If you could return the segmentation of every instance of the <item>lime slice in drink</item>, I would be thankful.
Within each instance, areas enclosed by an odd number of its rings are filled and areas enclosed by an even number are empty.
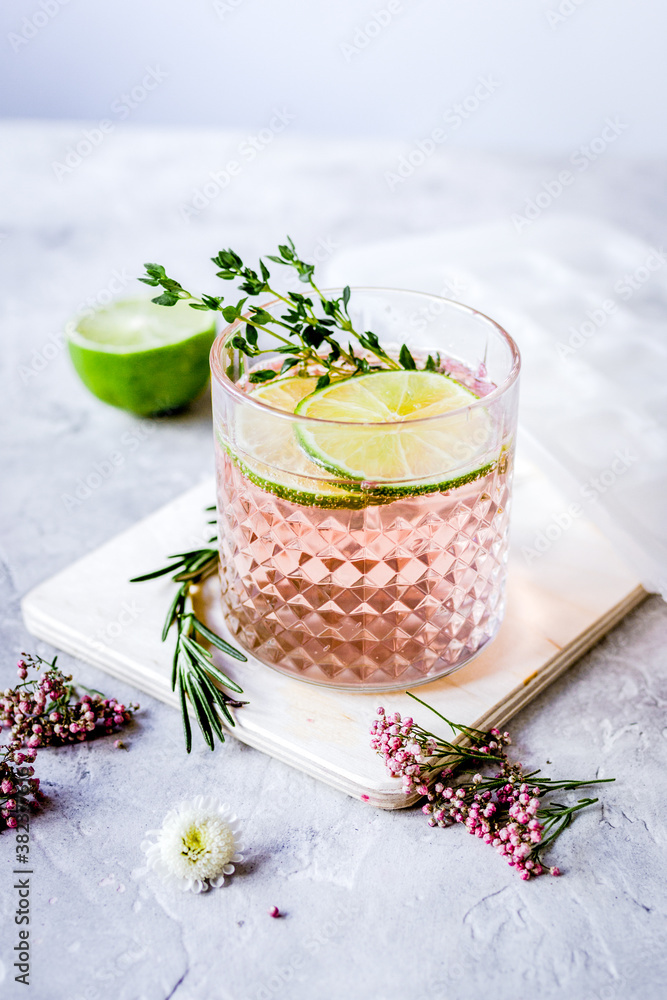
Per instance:
[[[251,397],[267,406],[287,412],[293,413],[297,406],[304,397],[314,392],[318,380],[317,376],[292,376],[290,377],[279,377],[252,389],[250,393]]]
[[[203,390],[209,378],[209,352],[215,336],[215,324],[210,314],[191,309],[184,301],[167,308],[142,298],[116,302],[78,320],[68,337],[70,355],[78,374],[91,392],[105,402],[141,415],[152,415],[182,408]]]
[[[260,408],[247,406],[239,407],[233,442],[225,445],[241,470],[251,481],[266,491],[295,503],[331,509],[364,507],[370,504],[384,502],[381,498],[346,489],[336,484],[336,478],[311,461],[299,445],[294,432],[294,421]],[[263,384],[249,393],[249,397],[267,406],[292,414],[298,403],[315,389],[317,377],[294,377],[279,378]]]
[[[332,474],[345,479],[363,482],[364,486],[395,497],[451,489],[488,472],[492,464],[488,458],[492,436],[492,423],[488,410],[482,406],[471,406],[478,397],[454,380],[440,373],[407,370],[377,372],[335,382],[305,397],[296,406],[295,414],[320,419],[322,424],[304,422],[296,428],[299,441],[309,459]]]

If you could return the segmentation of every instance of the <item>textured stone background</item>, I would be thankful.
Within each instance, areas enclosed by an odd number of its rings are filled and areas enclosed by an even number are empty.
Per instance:
[[[528,997],[609,1000],[665,996],[664,765],[667,747],[667,608],[653,597],[512,723],[521,760],[560,776],[615,776],[617,780],[552,851],[565,877],[523,883],[494,853],[459,830],[431,831],[418,811],[376,812],[235,741],[213,754],[199,746],[186,758],[176,713],[147,697],[127,739],[129,752],[115,751],[110,741],[42,753],[38,765],[50,803],[33,824],[32,986],[14,985],[10,953],[14,942],[11,834],[2,835],[0,979],[3,995],[55,1000],[239,1000],[338,998],[457,1000],[487,991],[500,1000]],[[215,170],[233,158],[244,134],[116,128],[78,167],[58,181],[52,168],[82,136],[82,125],[2,125],[2,208],[0,244],[4,434],[0,687],[13,682],[15,657],[24,647],[51,656],[52,650],[32,640],[22,627],[18,601],[27,590],[187,488],[212,469],[208,399],[177,419],[145,422],[97,403],[77,380],[56,340],[69,317],[89,295],[102,302],[115,272],[130,279],[152,258],[206,288],[207,258],[223,245],[256,255],[289,232],[307,255],[317,247],[509,217],[563,166],[558,161],[509,160],[481,154],[435,155],[392,195],[383,176],[404,150],[400,144],[320,141],[282,135],[188,223],[179,211]],[[202,792],[217,792],[234,806],[246,824],[247,861],[229,886],[202,897],[176,894],[142,872],[142,831],[157,825],[176,798]],[[584,211],[611,221],[658,246],[667,218],[664,164],[623,161],[603,157],[549,211]],[[125,462],[79,506],[69,510],[62,499],[112,451],[121,451]],[[81,681],[130,701],[137,692],[63,655]],[[274,904],[287,914],[277,922],[266,915]]]

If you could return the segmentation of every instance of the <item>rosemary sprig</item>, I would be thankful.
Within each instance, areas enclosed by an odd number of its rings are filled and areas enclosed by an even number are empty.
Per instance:
[[[323,369],[317,387],[328,385],[332,378],[348,377],[377,370],[416,370],[417,365],[407,345],[402,344],[397,360],[385,352],[373,331],[360,332],[354,328],[348,309],[351,293],[347,285],[339,297],[328,298],[313,279],[314,265],[306,263],[298,256],[293,241],[288,236],[286,244],[278,245],[278,255],[267,255],[267,260],[296,270],[300,281],[309,286],[312,295],[289,291],[285,296],[272,286],[268,266],[260,258],[258,271],[245,265],[239,255],[232,250],[222,250],[211,260],[219,269],[215,276],[226,281],[237,281],[239,289],[246,294],[234,304],[223,305],[225,297],[205,294],[197,297],[167,275],[164,266],[153,263],[145,263],[146,275],[138,279],[151,287],[160,287],[163,291],[151,301],[164,306],[172,306],[184,299],[193,309],[219,311],[228,323],[244,320],[243,332],[240,325],[230,345],[249,358],[255,358],[269,351],[286,355],[279,370],[269,368],[252,371],[249,376],[250,383],[262,383],[296,368],[304,374]],[[267,294],[284,304],[284,312],[277,317],[260,305],[246,304],[249,298]],[[268,333],[278,343],[265,350],[258,346],[258,332]],[[440,361],[429,356],[425,364],[425,370],[437,371]],[[355,353],[354,340],[363,352]]]
[[[225,740],[222,719],[230,726],[236,725],[230,710],[248,703],[235,699],[222,690],[220,685],[238,694],[242,694],[244,690],[214,663],[210,651],[198,641],[197,635],[238,661],[247,661],[246,657],[200,621],[192,611],[191,588],[200,583],[216,569],[219,557],[218,549],[210,546],[218,539],[214,536],[209,539],[209,546],[169,555],[169,565],[134,578],[129,582],[143,582],[168,575],[178,586],[167,613],[162,632],[162,642],[166,641],[172,626],[176,626],[177,635],[172,664],[171,689],[178,690],[187,752],[191,753],[192,731],[188,708],[189,701],[202,734],[210,750],[214,749],[216,736],[221,743]]]

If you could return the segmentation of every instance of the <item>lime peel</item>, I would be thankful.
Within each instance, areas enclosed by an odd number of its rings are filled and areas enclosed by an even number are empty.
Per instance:
[[[488,474],[496,463],[488,460],[488,444],[491,439],[491,419],[486,407],[470,407],[479,398],[459,383],[442,374],[423,371],[407,370],[377,372],[334,383],[313,392],[297,403],[296,416],[315,417],[318,422],[303,422],[295,428],[299,443],[310,460],[330,474],[346,480],[349,491],[371,487],[376,495],[398,497],[450,490]]]
[[[299,446],[294,433],[293,422],[273,415],[267,410],[241,406],[238,411],[234,447],[223,441],[223,445],[243,475],[260,488],[282,499],[305,506],[332,509],[358,509],[374,502],[381,503],[385,501],[350,492],[322,475],[322,470],[312,462]],[[319,376],[286,376],[264,383],[248,392],[248,397],[268,407],[292,414],[299,401],[314,390]]]
[[[262,384],[248,393],[249,397],[266,406],[288,413],[320,417],[321,406],[311,406],[347,383],[345,415],[333,424],[305,421],[296,424],[257,408],[241,408],[236,429],[236,447],[222,443],[245,478],[265,491],[293,503],[329,509],[357,509],[390,503],[397,499],[455,489],[490,473],[497,463],[488,461],[474,467],[452,469],[453,475],[446,479],[441,475],[424,480],[387,482],[385,475],[352,474],[312,447],[311,437],[331,427],[338,428],[344,438],[359,432],[358,415],[363,412],[364,424],[374,415],[383,426],[374,428],[373,450],[377,452],[377,441],[387,441],[387,434],[402,435],[410,432],[410,423],[427,412],[429,416],[447,414],[478,399],[471,391],[446,376],[433,372],[380,372],[339,381],[317,391],[317,376],[285,376]],[[366,380],[388,375],[393,379],[384,398],[375,404],[380,383],[374,382],[369,389]],[[428,432],[420,446],[436,461],[443,456],[428,438],[433,433],[427,424]],[[486,411],[481,407],[482,418],[477,424],[484,429],[484,439],[488,436]],[[359,387],[361,404],[349,406],[350,397],[355,398]],[[418,398],[425,376],[428,381],[427,391]],[[412,426],[412,438],[407,442],[414,444],[414,432],[421,424]],[[380,421],[373,411],[374,406],[381,411]],[[393,409],[386,402],[393,399]]]
[[[144,416],[181,409],[200,394],[209,379],[209,352],[215,337],[215,322],[181,303],[169,309],[154,304],[147,299],[131,299],[116,302],[78,320],[74,328],[68,335],[68,348],[74,367],[88,389],[104,402]]]

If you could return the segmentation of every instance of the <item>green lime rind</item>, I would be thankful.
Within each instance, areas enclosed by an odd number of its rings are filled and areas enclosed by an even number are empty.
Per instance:
[[[322,480],[322,489],[316,492],[306,489],[262,475],[252,464],[236,455],[218,434],[218,441],[244,477],[264,491],[285,500],[303,506],[334,510],[349,509],[356,510],[375,505],[383,505],[392,502],[394,498],[372,491],[357,491],[350,494],[337,485],[331,485],[327,490]]]
[[[468,472],[453,479],[437,483],[424,483],[408,484],[400,486],[388,485],[374,485],[374,493],[393,499],[421,496],[437,492],[443,493],[461,487],[487,475],[495,469],[498,463],[493,461],[473,471]],[[348,488],[353,491],[356,487],[351,483]]]
[[[215,337],[215,321],[189,310],[171,307],[178,312],[140,300],[129,300],[116,303],[78,321],[73,333],[68,338],[69,353],[76,371],[88,389],[104,402],[142,416],[148,416],[181,409],[201,393],[209,379],[209,353]]]
[[[142,416],[147,416],[180,409],[197,397],[204,390],[209,378],[208,356],[215,337],[215,330],[211,329],[180,343],[128,355],[104,353],[86,348],[77,343],[69,342],[69,353],[78,375],[89,390],[98,398],[104,402]]]
[[[486,410],[477,409],[470,420],[459,413],[467,403],[478,399],[469,389],[441,374],[413,371],[393,371],[366,375],[320,388],[303,397],[294,409],[297,416],[315,417],[323,423],[299,423],[295,428],[295,438],[310,462],[345,483],[346,490],[356,492],[370,489],[374,495],[395,499],[450,491],[487,475],[498,463],[482,445],[489,440],[491,424]],[[472,450],[464,465],[457,452],[468,441]],[[443,417],[443,421],[425,425],[419,418],[422,413],[434,417]]]
[[[391,502],[385,498],[367,491],[361,495],[359,491],[351,493],[345,487],[322,476],[320,468],[309,460],[296,440],[291,423],[276,419],[271,412],[263,412],[253,409],[242,409],[238,414],[234,448],[218,433],[218,439],[242,474],[251,482],[266,492],[285,500],[306,507],[316,507],[329,510],[360,509],[371,505]],[[312,392],[319,377],[288,376],[264,383],[250,392],[249,397],[291,415],[300,399]]]
[[[374,483],[368,494],[378,498],[373,503],[390,502],[396,499],[420,496],[437,492],[447,492],[472,482],[487,475],[497,467],[498,461],[494,460],[476,469],[449,480],[439,481],[395,484],[379,483]],[[327,472],[338,477],[346,480],[346,489],[353,493],[366,492],[370,488],[361,481],[356,482],[350,479],[348,473],[325,461],[308,449],[306,445],[302,444],[311,461]],[[299,440],[301,438],[298,429],[296,435]]]
[[[243,475],[255,485],[267,492],[287,501],[307,507],[315,507],[332,510],[350,509],[355,510],[377,505],[386,505],[394,500],[396,496],[389,496],[375,491],[371,492],[329,493],[325,491],[314,493],[298,489],[288,485],[264,478],[258,474],[249,466],[237,457],[232,456],[235,463]]]
[[[479,479],[493,471],[498,465],[497,459],[450,479],[408,483],[374,483],[370,488],[361,480],[354,481],[348,470],[342,469],[329,461],[312,447],[307,440],[307,433],[297,426],[294,431],[296,439],[312,463],[337,478],[345,480],[345,488],[352,493],[366,492],[376,498],[373,503],[385,503],[394,499],[425,495],[431,493],[449,491]]]
[[[390,504],[397,500],[452,490],[489,473],[496,463],[488,462],[447,479],[421,476],[417,481],[398,480],[394,482],[367,480],[338,466],[311,441],[312,427],[272,420],[271,415],[252,410],[241,412],[236,432],[237,441],[234,449],[219,437],[220,442],[243,475],[262,490],[287,501],[306,507],[316,507],[324,509],[357,509]],[[264,384],[250,393],[255,399],[287,412],[298,412],[324,390],[313,390],[318,379],[292,376]],[[335,477],[335,481],[329,481],[317,474],[319,470]],[[354,424],[348,424],[350,433],[355,434]],[[466,396],[472,395],[468,390],[462,389]]]
[[[296,488],[261,475],[225,446],[225,449],[239,470],[248,480],[261,489],[284,500],[307,507],[335,510],[348,509],[357,510],[372,506],[385,506],[398,500],[456,489],[488,474],[497,466],[497,462],[491,462],[479,469],[444,483],[415,484],[401,487],[389,487],[382,485],[376,485],[371,489],[360,484],[347,482],[345,491],[340,487],[336,487],[336,493],[323,490],[317,493]]]

